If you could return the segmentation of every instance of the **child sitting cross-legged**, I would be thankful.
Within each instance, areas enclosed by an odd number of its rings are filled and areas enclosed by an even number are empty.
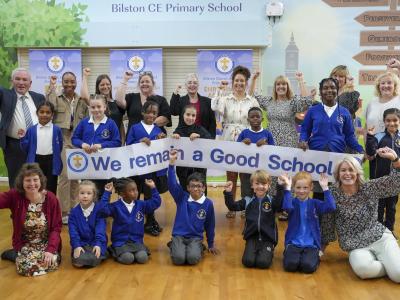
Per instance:
[[[203,252],[203,234],[206,230],[208,247],[208,251],[213,254],[218,254],[219,250],[214,246],[215,226],[215,219],[213,202],[204,195],[205,187],[205,179],[203,174],[194,172],[187,179],[187,192],[177,183],[174,164],[177,159],[177,150],[171,150],[170,155],[170,164],[168,170],[168,184],[169,190],[177,206],[177,210],[172,233],[172,240],[169,244],[172,262],[176,265],[182,265],[186,263],[190,265],[194,265],[200,262]]]
[[[316,199],[309,198],[310,193],[313,189],[312,177],[308,172],[300,171],[292,179],[286,174],[281,175],[277,181],[285,186],[284,198],[282,208],[289,213],[288,220],[288,226],[285,237],[285,245],[283,265],[285,270],[291,272],[299,271],[305,273],[311,273],[315,272],[319,265],[319,252],[321,248],[321,240],[319,224],[319,215],[334,211],[336,207],[334,199],[328,188],[328,179],[326,175],[322,173],[319,183],[323,191],[324,197],[323,201]],[[295,197],[293,198],[290,190],[293,185]]]

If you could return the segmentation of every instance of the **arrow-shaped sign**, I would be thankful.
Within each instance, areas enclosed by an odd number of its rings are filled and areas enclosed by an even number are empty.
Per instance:
[[[366,11],[361,14],[355,18],[356,21],[363,25],[367,27],[376,26],[400,26],[400,11]]]
[[[364,50],[352,58],[359,62],[359,63],[363,65],[386,65],[389,60],[393,58],[400,60],[400,51],[396,50]]]

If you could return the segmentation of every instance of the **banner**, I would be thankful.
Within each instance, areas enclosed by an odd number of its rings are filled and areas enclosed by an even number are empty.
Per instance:
[[[110,75],[113,85],[113,94],[115,94],[117,88],[123,78],[124,72],[128,70],[132,71],[134,75],[128,83],[128,87],[127,92],[139,92],[138,83],[139,74],[142,72],[151,72],[155,82],[154,90],[157,95],[163,95],[163,53],[161,48],[155,49],[142,49],[110,50]]]
[[[306,171],[312,174],[313,179],[317,180],[321,173],[326,173],[332,182],[335,163],[350,154],[344,154],[309,150],[305,151],[299,149],[274,146],[264,146],[258,147],[254,144],[246,145],[242,143],[234,142],[199,139],[192,141],[188,138],[175,139],[168,138],[152,142],[150,147],[142,143],[116,148],[104,149],[97,153],[88,155],[82,149],[67,149],[68,179],[105,179],[113,177],[117,178],[151,173],[168,167],[170,149],[178,149],[178,155],[177,166],[182,166],[208,168],[246,173],[251,173],[259,169],[266,170],[269,174],[276,176],[286,173],[293,175],[300,171]],[[362,155],[353,155],[361,159]]]
[[[75,90],[79,95],[80,91],[82,78],[82,68],[81,49],[75,49],[68,50],[62,49],[55,49],[49,50],[45,49],[35,50],[29,49],[29,68],[32,78],[32,83],[31,90],[36,92],[45,94],[46,91],[49,85],[50,76],[54,75],[57,76],[57,93],[61,93],[62,89],[62,75],[66,72],[71,72],[75,74],[77,86]]]

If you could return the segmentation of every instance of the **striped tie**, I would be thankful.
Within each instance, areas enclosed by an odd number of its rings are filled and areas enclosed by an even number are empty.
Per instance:
[[[26,102],[27,97],[25,96],[21,96],[20,98],[22,102],[22,107],[25,121],[26,125],[26,129],[27,129],[33,125],[33,123],[30,111],[27,103]]]

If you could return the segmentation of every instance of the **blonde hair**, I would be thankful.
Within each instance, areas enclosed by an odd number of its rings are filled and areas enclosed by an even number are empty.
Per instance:
[[[352,156],[346,156],[346,157],[336,164],[333,175],[334,175],[335,180],[338,185],[341,186],[340,178],[339,173],[341,166],[345,163],[347,163],[350,167],[350,168],[354,170],[357,174],[356,184],[357,184],[359,189],[365,182],[364,176],[364,172],[362,167],[359,161],[357,160]]]
[[[293,89],[292,91],[291,85],[289,79],[285,76],[281,75],[277,77],[276,76],[273,87],[272,97],[274,100],[278,100],[277,99],[276,85],[281,82],[286,83],[287,87],[287,91],[286,96],[287,100],[292,99],[294,96]]]
[[[293,176],[292,181],[292,187],[294,187],[297,181],[302,180],[306,180],[310,185],[311,186],[313,182],[311,174],[305,171],[300,171]]]
[[[272,180],[271,177],[266,171],[262,170],[257,170],[251,174],[250,181],[252,183],[255,181],[265,184],[269,184],[270,185]]]
[[[338,76],[342,76],[347,78],[350,74],[348,70],[347,66],[343,65],[339,65],[332,69],[332,70],[329,77]]]
[[[78,190],[78,194],[79,192],[81,187],[84,186],[90,186],[93,190],[93,201],[95,201],[97,200],[97,196],[98,192],[96,186],[94,182],[89,180],[83,180],[79,185]]]
[[[391,72],[386,72],[378,76],[375,82],[375,94],[376,96],[381,97],[382,96],[379,88],[380,83],[382,79],[386,77],[390,77],[393,81],[394,83],[394,87],[393,96],[395,96],[399,95],[400,80],[398,76],[395,73]]]

